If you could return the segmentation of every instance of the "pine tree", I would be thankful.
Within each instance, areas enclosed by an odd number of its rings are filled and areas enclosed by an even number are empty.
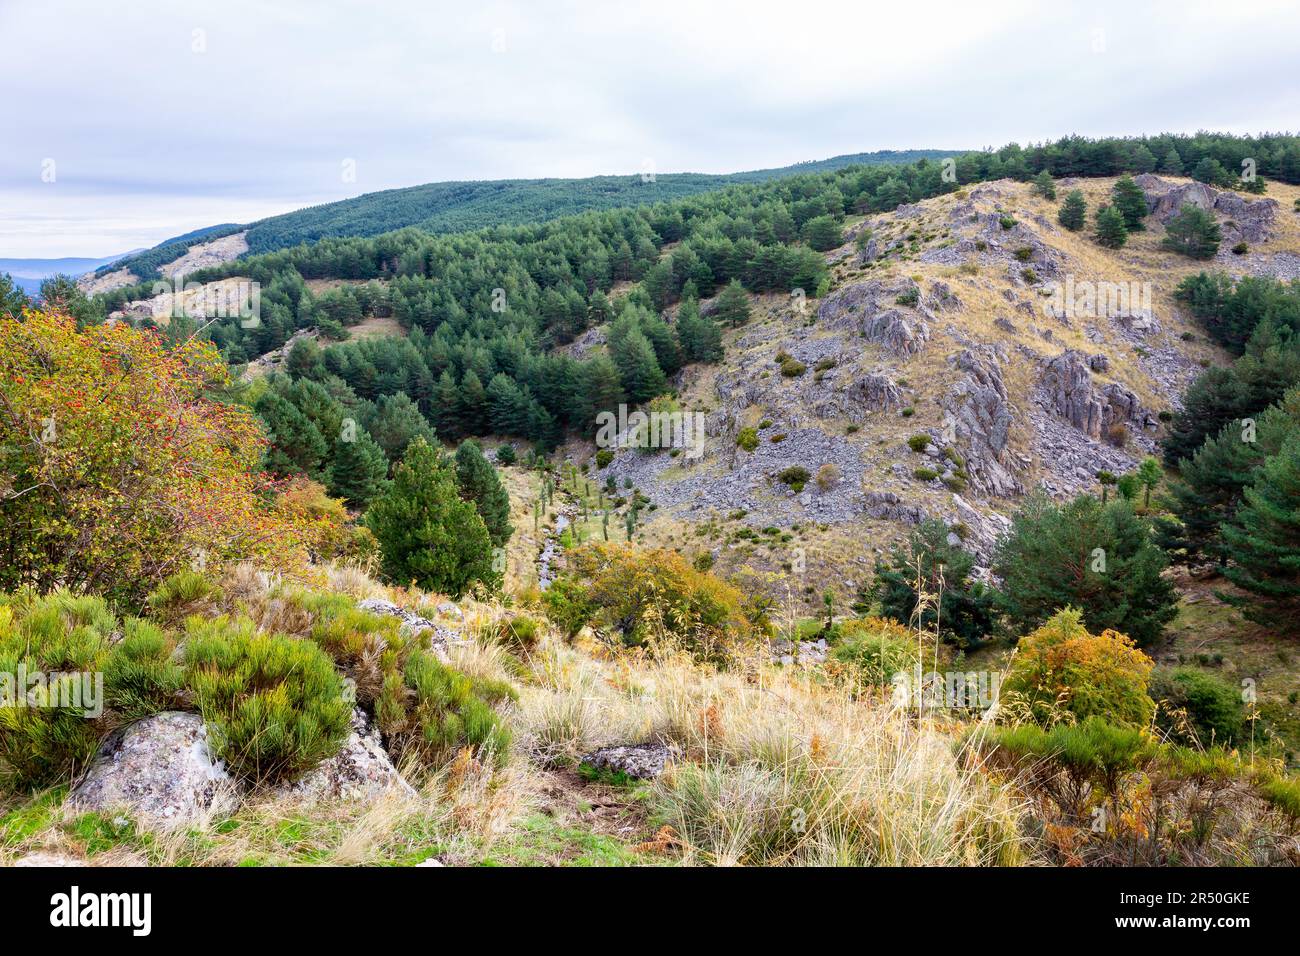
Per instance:
[[[1150,509],[1150,498],[1152,490],[1159,485],[1163,478],[1163,473],[1158,461],[1153,457],[1148,456],[1141,463],[1135,474],[1138,481],[1142,486],[1144,491],[1144,498],[1143,507],[1145,511]]]
[[[1141,188],[1131,176],[1123,176],[1113,185],[1111,193],[1114,205],[1123,217],[1126,228],[1130,231],[1140,231],[1144,229],[1143,221],[1147,214],[1147,208],[1145,196]]]
[[[493,569],[491,538],[473,503],[460,500],[453,470],[427,442],[418,438],[408,447],[406,458],[396,467],[393,483],[371,505],[363,520],[377,539],[382,557],[382,570],[387,580],[397,584],[410,584],[458,598],[478,581],[495,588],[499,583],[499,575]]]
[[[626,333],[614,349],[614,360],[619,372],[620,379],[630,401],[636,403],[647,401],[651,398],[664,392],[667,386],[666,379],[650,343],[640,329],[634,329]]]
[[[713,317],[722,325],[735,328],[746,323],[750,317],[750,305],[748,295],[738,280],[732,279],[716,299]]]
[[[1183,174],[1184,166],[1180,155],[1176,149],[1171,147],[1165,155],[1159,167],[1159,171],[1168,175],[1179,176]]]
[[[1300,436],[1293,436],[1263,466],[1252,485],[1244,491],[1244,502],[1232,521],[1223,527],[1222,535],[1228,563],[1224,576],[1251,594],[1250,598],[1230,598],[1250,619],[1293,633],[1300,627],[1296,612],[1300,609],[1300,510],[1295,506],[1300,499]]]
[[[706,317],[701,316],[697,302],[692,299],[684,300],[678,311],[676,324],[678,339],[687,361],[713,363],[720,361],[723,356],[721,330],[712,316]]]
[[[1043,168],[1034,179],[1034,189],[1037,194],[1051,201],[1055,201],[1056,197],[1056,191],[1054,181],[1049,170]]]
[[[1103,505],[1098,498],[1085,494],[1061,506],[1039,493],[1031,497],[1014,519],[1011,530],[998,545],[993,570],[1002,581],[998,600],[1013,626],[1021,632],[1035,628],[1066,606],[1080,609],[1090,630],[1114,628],[1146,646],[1156,640],[1177,611],[1177,597],[1171,584],[1161,576],[1168,562],[1163,552],[1154,545],[1148,523],[1136,515],[1128,502],[1120,498]]]
[[[364,422],[366,429],[383,450],[389,461],[399,461],[404,457],[406,449],[414,439],[423,438],[431,445],[438,445],[434,430],[405,392],[399,391],[395,394],[382,396],[377,400],[374,412]]]
[[[460,444],[455,454],[456,476],[461,498],[474,504],[488,531],[492,544],[497,547],[503,547],[510,537],[513,529],[510,523],[510,500],[496,470],[482,453],[477,443],[472,440],[466,440]]]
[[[1195,259],[1206,260],[1216,256],[1221,239],[1221,230],[1211,213],[1190,203],[1184,205],[1181,211],[1166,225],[1166,235],[1162,243],[1163,247]]]
[[[322,464],[329,450],[329,446],[314,424],[293,404],[275,392],[267,392],[258,399],[254,407],[270,432],[270,445],[265,454],[264,469],[272,474],[286,476],[302,473],[319,480],[322,476]]]
[[[1114,206],[1104,205],[1097,210],[1095,217],[1095,238],[1098,243],[1108,248],[1115,249],[1121,248],[1127,242],[1127,230],[1123,215]]]
[[[834,218],[828,215],[813,217],[805,223],[802,230],[802,238],[813,249],[819,251],[827,251],[835,248],[842,244],[843,240],[842,230]]]
[[[342,498],[354,508],[363,509],[386,489],[389,463],[381,447],[363,430],[356,433],[352,440],[346,441],[341,438],[335,442],[333,457],[329,470],[328,488],[331,495]]]
[[[1058,221],[1062,226],[1071,231],[1079,231],[1083,229],[1086,223],[1086,202],[1081,191],[1076,189],[1069,192],[1066,196],[1058,213]]]
[[[1145,144],[1139,143],[1133,149],[1131,155],[1131,164],[1134,171],[1138,173],[1148,173],[1155,170],[1157,163],[1156,157]]]
[[[594,357],[582,365],[579,377],[578,392],[574,400],[573,420],[582,428],[593,426],[597,414],[603,411],[616,411],[618,405],[624,401],[625,397],[618,369],[608,355],[601,354]]]

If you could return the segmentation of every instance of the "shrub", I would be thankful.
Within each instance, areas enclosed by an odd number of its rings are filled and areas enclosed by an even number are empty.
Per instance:
[[[919,301],[919,288],[915,286],[910,286],[895,298],[895,304],[908,307],[914,307]]]
[[[535,649],[541,638],[541,625],[536,619],[522,614],[517,614],[503,620],[499,623],[497,630],[497,639],[510,648],[519,651],[530,652]]]
[[[1151,683],[1150,696],[1157,702],[1156,725],[1174,740],[1191,744],[1232,746],[1239,741],[1245,722],[1245,709],[1239,689],[1215,675],[1193,667],[1181,667],[1170,670],[1156,669]]]
[[[1059,612],[1034,632],[1022,638],[1002,686],[1003,698],[1014,694],[1039,724],[1050,725],[1069,715],[1081,721],[1093,716],[1115,723],[1144,728],[1151,722],[1156,707],[1146,691],[1154,663],[1125,635],[1109,630],[1097,635],[1087,632],[1080,611],[1069,608]]]
[[[7,789],[28,790],[65,781],[87,765],[101,736],[109,727],[107,718],[95,713],[94,690],[82,676],[102,671],[109,652],[109,636],[117,623],[102,598],[75,596],[62,590],[41,598],[25,592],[0,605],[0,673],[8,678],[0,685],[4,698],[0,707],[0,776]],[[45,674],[46,681],[29,689],[16,683],[20,671],[27,675]],[[29,706],[15,706],[18,696],[24,694]]]
[[[760,611],[747,605],[739,589],[691,566],[681,554],[666,550],[642,550],[601,543],[588,545],[572,553],[572,570],[547,590],[548,615],[553,614],[549,593],[564,581],[581,595],[567,594],[558,602],[567,616],[566,624],[571,633],[587,623],[631,646],[647,646],[652,650],[680,647],[700,660],[721,664],[729,662],[736,652],[753,644],[767,629],[767,620]]]
[[[513,446],[509,444],[503,444],[496,449],[495,456],[497,461],[500,465],[507,466],[514,465],[517,461],[517,454]]]
[[[1027,246],[1022,246],[1014,250],[1013,254],[1016,259],[1023,263],[1028,262],[1033,258],[1034,252],[1033,247]]]
[[[919,467],[914,470],[913,475],[918,481],[927,482],[934,480],[939,476],[939,472],[933,468],[925,467]]]
[[[1077,781],[1090,783],[1104,791],[1113,801],[1117,798],[1124,775],[1144,766],[1157,756],[1157,745],[1141,728],[1113,724],[1095,715],[1077,724],[1059,724],[1047,730],[1032,724],[998,729],[989,740],[1015,757],[1056,764]]]
[[[1007,215],[1003,215],[999,218],[999,222],[1003,230],[1009,230],[1013,228],[1017,225],[1017,221],[1014,217]]]
[[[122,639],[113,647],[106,664],[104,675],[106,704],[113,709],[117,718],[128,721],[139,719],[168,710],[183,709],[183,692],[185,688],[185,671],[178,658],[176,641],[154,624],[129,617],[124,623]]]
[[[787,357],[781,361],[780,368],[782,376],[789,378],[797,377],[803,374],[807,371],[807,366],[792,357]]]
[[[1249,245],[1243,241],[1234,245],[1231,251],[1236,255],[1245,255],[1249,250]]]
[[[596,604],[588,599],[585,585],[580,581],[566,577],[559,577],[542,594],[542,601],[545,613],[550,621],[562,630],[567,638],[572,639],[591,621],[597,610]]]
[[[507,683],[463,674],[442,663],[430,652],[417,650],[411,653],[400,673],[394,671],[387,676],[381,697],[376,706],[376,720],[390,752],[399,765],[413,760],[426,768],[438,768],[463,748],[472,748],[480,758],[496,764],[505,763],[511,737],[494,708],[496,704],[518,696]]]
[[[914,452],[919,453],[923,453],[932,442],[931,435],[920,433],[910,437],[907,442],[910,449]]]
[[[788,436],[786,433],[775,433],[769,439],[770,443],[778,444],[786,440]]]
[[[186,679],[216,748],[233,773],[251,783],[272,782],[299,776],[336,752],[349,731],[352,705],[344,698],[342,682],[329,657],[313,642],[257,633],[250,619],[230,619],[223,616],[208,621],[192,618],[187,626],[185,648]]]
[[[758,447],[759,441],[759,437],[756,429],[752,427],[741,428],[737,436],[737,445],[744,450],[748,452],[752,452]]]
[[[602,469],[606,468],[614,459],[614,452],[610,449],[601,449],[596,452],[595,459],[597,468]]]
[[[801,466],[790,466],[778,473],[778,480],[790,487],[796,493],[801,492],[804,488],[811,475],[807,469]]]
[[[831,659],[839,665],[835,670],[847,676],[858,687],[883,687],[889,685],[894,675],[901,672],[910,674],[919,661],[917,639],[906,627],[894,621],[872,617],[848,620],[839,624],[839,639],[831,652]]]
[[[166,624],[177,624],[190,615],[209,609],[220,596],[220,588],[201,573],[187,570],[172,575],[164,580],[147,596],[146,603],[155,617]]]
[[[248,406],[216,399],[230,375],[212,343],[196,335],[173,347],[159,334],[124,323],[79,327],[72,317],[61,314],[29,311],[22,320],[0,314],[0,370],[6,414],[0,417],[0,447],[5,448],[4,480],[15,492],[0,500],[0,590],[29,585],[43,592],[59,586],[92,590],[134,603],[197,550],[216,560],[259,555],[285,567],[307,559],[301,529],[276,510],[276,499],[258,465],[263,445],[258,421]],[[58,441],[32,441],[53,427]]]
[[[838,466],[830,461],[820,466],[815,478],[816,483],[821,491],[826,492],[834,488],[838,483],[841,476],[841,472]]]
[[[358,702],[369,707],[380,691],[385,669],[396,665],[389,655],[401,653],[408,640],[400,632],[400,621],[397,617],[373,614],[356,608],[349,603],[339,606],[330,601],[328,606],[317,604],[314,608],[317,618],[309,633],[309,638],[316,643],[355,684]]]
[[[911,406],[908,406],[900,410],[900,415],[905,418],[911,417],[915,415],[915,408]]]

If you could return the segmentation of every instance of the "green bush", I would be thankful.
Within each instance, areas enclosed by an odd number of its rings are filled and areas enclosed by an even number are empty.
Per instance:
[[[756,429],[752,427],[745,427],[739,431],[736,442],[739,447],[748,452],[752,452],[758,447],[759,441],[759,437]]]
[[[914,635],[905,627],[895,622],[878,618],[865,618],[841,622],[838,628],[839,640],[831,652],[831,658],[840,665],[840,670],[850,676],[858,686],[887,686],[895,674],[901,672],[910,673],[918,661],[917,643]]]
[[[207,607],[220,596],[220,588],[204,575],[193,570],[185,570],[172,575],[165,579],[146,597],[146,602],[155,618],[168,624],[177,624],[189,615]]]
[[[1156,715],[1157,726],[1175,740],[1207,746],[1214,744],[1231,746],[1240,739],[1245,723],[1245,708],[1239,689],[1211,673],[1192,667],[1179,667],[1171,670],[1159,669],[1154,672],[1149,692],[1158,705]],[[1189,732],[1195,735],[1195,740],[1188,739]]]
[[[807,370],[807,366],[792,357],[788,357],[781,362],[780,369],[782,376],[789,378],[797,377],[804,374]]]
[[[606,468],[614,459],[614,452],[610,449],[601,449],[596,452],[595,459],[597,468],[602,469]]]
[[[516,614],[500,622],[497,632],[497,639],[511,649],[528,652],[535,648],[541,639],[541,626],[539,621],[526,615]]]
[[[914,470],[913,475],[918,481],[928,482],[933,480],[939,476],[939,471],[928,467],[919,467]]]
[[[352,704],[344,697],[342,681],[326,653],[313,642],[257,633],[254,624],[246,618],[231,620],[224,616],[205,621],[192,617],[186,628],[185,654],[186,680],[217,750],[233,773],[254,784],[296,778],[336,752],[349,731]]]
[[[812,474],[801,466],[791,466],[781,471],[778,475],[778,479],[797,493],[802,491]]]
[[[496,449],[495,456],[499,464],[506,466],[514,465],[517,461],[517,454],[513,446],[509,444],[503,444]]]
[[[0,779],[7,789],[24,791],[68,780],[91,760],[100,737],[109,727],[106,717],[95,715],[93,679],[89,687],[83,675],[102,672],[109,650],[109,637],[117,622],[102,599],[56,591],[42,598],[26,592],[0,602],[0,673],[9,675],[4,686],[5,706],[0,706]],[[16,683],[20,668],[27,675],[45,674],[47,682],[33,687],[24,700],[30,706],[13,706],[27,689]]]
[[[495,704],[518,696],[508,684],[469,676],[441,663],[432,653],[416,649],[410,655],[401,672],[394,671],[387,676],[382,694],[376,706],[376,720],[394,761],[400,765],[414,761],[429,769],[439,768],[463,748],[473,748],[480,758],[499,765],[506,760],[511,737],[495,710]]]
[[[1141,728],[1111,724],[1099,717],[1093,716],[1077,724],[1059,724],[1049,730],[1031,724],[999,729],[992,734],[990,741],[1017,758],[1054,764],[1077,780],[1092,783],[1114,798],[1124,775],[1144,766],[1158,755],[1158,746]]]
[[[104,675],[106,703],[120,719],[128,721],[142,718],[168,710],[183,709],[184,703],[185,674],[177,655],[175,640],[154,624],[129,617],[124,623],[122,639],[112,649],[107,661]]]
[[[909,447],[913,452],[922,453],[932,442],[931,435],[920,433],[910,437],[907,442]]]

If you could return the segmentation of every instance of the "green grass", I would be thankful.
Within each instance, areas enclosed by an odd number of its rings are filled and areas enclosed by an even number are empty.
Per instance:
[[[638,852],[631,846],[613,837],[575,826],[561,824],[547,814],[537,813],[526,817],[518,828],[506,839],[492,847],[479,863],[484,866],[548,866],[552,865],[617,867],[630,866],[667,865],[672,861],[655,854]]]

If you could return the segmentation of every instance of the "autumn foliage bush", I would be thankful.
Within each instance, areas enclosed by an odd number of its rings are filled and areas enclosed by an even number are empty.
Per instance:
[[[1057,613],[1037,630],[1022,638],[1000,691],[1004,700],[1014,708],[1021,704],[1038,724],[1050,725],[1059,722],[1083,721],[1094,715],[1119,725],[1146,727],[1152,722],[1155,706],[1148,693],[1148,683],[1154,664],[1128,637],[1110,629],[1096,636],[1087,631],[1079,611],[1068,608]]]
[[[680,554],[666,550],[644,550],[600,543],[589,545],[573,553],[570,570],[557,593],[563,600],[547,600],[548,613],[561,619],[556,622],[572,634],[587,623],[630,646],[677,647],[689,652],[698,659],[719,664],[732,660],[768,629],[763,615],[748,606],[739,589],[706,572],[699,571]]]
[[[222,400],[220,390],[229,385],[229,372],[211,343],[197,337],[170,347],[157,332],[119,323],[78,328],[74,318],[55,312],[28,311],[20,318],[0,316],[0,590],[31,586],[42,592],[60,586],[136,601],[164,577],[202,557],[216,561],[255,556],[282,566],[305,558],[303,522],[278,510],[277,499],[257,469],[264,438],[251,409]]]

